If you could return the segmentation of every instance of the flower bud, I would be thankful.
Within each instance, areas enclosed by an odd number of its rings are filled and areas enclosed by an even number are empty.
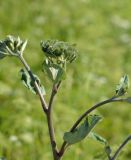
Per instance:
[[[44,52],[47,58],[55,59],[56,60],[62,63],[65,62],[65,61],[70,63],[75,60],[77,52],[74,46],[75,45],[72,45],[66,42],[55,40],[48,40],[46,41],[42,41],[41,44],[42,49]]]
[[[22,55],[27,43],[27,41],[22,41],[18,36],[17,38],[13,36],[10,36],[9,34],[5,40],[1,41],[0,42],[0,59],[4,58],[6,56],[17,56]]]

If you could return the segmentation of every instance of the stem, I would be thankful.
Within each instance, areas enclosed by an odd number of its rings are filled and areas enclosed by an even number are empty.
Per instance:
[[[54,135],[54,130],[52,122],[52,114],[48,114],[50,113],[48,111],[47,115],[48,129],[49,131],[50,141],[52,149],[54,160],[57,160],[57,156],[58,150],[56,145],[55,136],[54,137],[55,133]]]
[[[47,105],[45,100],[42,94],[38,84],[29,66],[23,57],[24,56],[19,56],[19,58],[27,71],[29,74],[31,78],[34,82],[34,84],[36,88],[38,94],[40,98],[41,104],[44,112],[46,113],[47,111]]]
[[[41,103],[43,110],[45,113],[47,117],[48,128],[50,137],[50,140],[52,148],[53,156],[54,160],[60,160],[60,158],[58,154],[58,149],[57,149],[55,137],[53,124],[52,117],[52,106],[54,98],[61,83],[60,81],[58,84],[53,85],[51,96],[50,98],[48,108],[46,102],[42,94],[38,84],[30,68],[27,63],[23,57],[24,56],[19,56],[19,58],[29,74],[31,78],[34,82],[34,84],[36,88],[38,94],[40,98]]]
[[[54,129],[52,117],[52,110],[53,104],[52,106],[54,98],[57,92],[61,82],[57,83],[59,84],[54,84],[52,88],[52,92],[50,98],[48,107],[47,116],[48,128],[50,137],[50,141],[52,149],[54,160],[59,160],[60,158],[58,154],[58,150],[55,138],[55,134]]]
[[[108,160],[112,160],[110,155],[107,155],[108,159]]]
[[[86,116],[97,108],[105,104],[109,103],[113,101],[113,98],[106,100],[99,103],[95,105],[82,114],[74,124],[70,130],[70,132],[74,131],[74,130]]]
[[[131,135],[129,135],[120,146],[116,151],[114,155],[111,159],[111,160],[115,160],[117,158],[121,151],[124,147],[131,139]]]
[[[125,99],[115,99],[118,97],[113,96],[113,97],[104,101],[98,103],[90,108],[81,115],[74,124],[71,128],[69,132],[73,132],[83,119],[90,113],[99,107],[100,107],[108,103],[115,102],[125,101],[123,100]],[[62,145],[59,153],[61,157],[63,155],[66,149],[65,146],[66,148],[67,142],[64,141]]]
[[[61,83],[61,82],[61,81],[57,83],[59,84],[54,84],[52,88],[52,92],[50,97],[48,109],[49,110],[51,111],[52,109],[52,104],[55,96]]]

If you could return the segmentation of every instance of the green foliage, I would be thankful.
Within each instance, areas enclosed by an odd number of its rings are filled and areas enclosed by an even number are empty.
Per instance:
[[[54,124],[59,124],[60,130],[56,129],[57,138],[61,144],[61,129],[67,130],[71,126],[77,115],[81,114],[82,110],[87,110],[87,105],[90,106],[101,99],[99,98],[105,99],[103,98],[112,95],[112,87],[123,73],[129,73],[130,78],[131,52],[130,41],[131,23],[130,9],[131,10],[130,0],[114,1],[80,0],[72,1],[66,0],[60,1],[54,0],[36,1],[22,0],[24,1],[10,0],[1,0],[0,11],[0,17],[1,21],[0,26],[0,34],[2,38],[9,33],[13,33],[29,39],[30,43],[27,51],[26,58],[33,68],[33,70],[41,76],[43,76],[44,84],[48,87],[49,83],[39,70],[42,58],[38,44],[41,38],[47,39],[51,38],[77,43],[80,54],[77,63],[72,65],[68,73],[68,77],[61,88],[59,95],[59,101],[56,101],[56,110],[54,114]],[[17,75],[20,65],[16,60],[9,62],[7,58],[7,62],[1,61],[0,66],[0,132],[2,136],[0,138],[0,147],[1,155],[5,155],[8,160],[13,159],[26,160],[33,159],[37,160],[46,159],[51,160],[51,155],[50,150],[46,125],[43,125],[43,120],[44,118],[41,112],[41,108],[33,106],[39,106],[39,101],[32,96],[29,92],[26,92],[25,88],[20,86],[17,79]],[[119,107],[114,104],[110,104],[109,109],[101,109],[100,111],[106,119],[101,125],[99,132],[109,139],[112,144],[112,147],[116,147],[120,143],[120,139],[130,132],[130,124],[131,120],[130,111],[130,107],[126,107],[124,103],[119,103]],[[92,160],[95,154],[99,153],[101,149],[98,143],[86,141],[78,145],[65,154],[64,160],[76,160],[80,159],[85,160]],[[130,150],[131,146],[130,146],[121,154],[119,159],[130,160],[131,154]],[[32,142],[28,143],[24,141],[19,140],[20,135],[27,135],[31,131]],[[18,139],[16,142],[12,142],[10,139],[13,133]],[[122,126],[123,120],[126,125]],[[91,146],[88,149],[88,154],[87,151],[87,146]],[[99,160],[103,160],[102,156]],[[69,112],[71,116],[68,116]]]
[[[69,63],[73,62],[76,58],[77,54],[77,49],[76,51],[75,46],[70,44],[66,42],[55,40],[46,40],[48,41],[43,41],[41,42],[41,46],[42,50],[47,58],[44,60],[43,65],[43,70],[46,71],[47,74],[50,79],[55,83],[56,83],[64,79],[65,79],[66,75],[66,69],[67,63]]]
[[[46,41],[42,41],[41,44],[42,49],[44,52],[46,56],[51,62],[55,60],[56,60],[57,64],[66,64],[64,63],[68,62],[70,63],[76,59],[76,56],[77,52],[74,45],[72,45],[66,42],[55,40],[48,40]]]
[[[89,116],[88,116],[86,120],[77,128],[72,132],[66,132],[64,135],[63,139],[70,145],[78,142],[84,139],[91,131],[101,119],[103,117],[96,115],[91,115]]]
[[[129,82],[128,77],[129,76],[125,75],[120,79],[120,81],[116,88],[116,94],[117,96],[121,96],[125,94],[127,91],[129,87]]]
[[[17,38],[13,36],[9,35],[11,36],[6,36],[8,37],[4,40],[2,41],[0,41],[0,59],[4,58],[6,56],[18,56],[23,54],[23,52],[25,49],[27,42],[28,41],[22,41],[19,37]]]
[[[42,94],[45,95],[45,90],[43,86],[42,87],[41,82],[38,76],[36,75],[34,75],[35,79],[36,80],[34,81],[32,80],[28,72],[23,69],[20,70],[21,78],[21,79],[24,85],[31,91],[36,94],[37,94],[36,88],[35,88],[34,84],[35,82],[36,81],[38,85],[40,88]]]
[[[111,159],[111,155],[112,151],[110,146],[109,145],[107,140],[101,136],[94,132],[91,132],[89,136],[95,140],[103,144],[104,146],[105,153],[106,153],[109,159],[110,160]]]
[[[64,69],[57,64],[54,64],[49,61],[46,59],[43,63],[43,69],[47,74],[50,79],[55,83],[56,83],[64,79],[65,79],[66,74]]]
[[[94,132],[91,132],[89,136],[95,140],[105,145],[109,144],[108,143],[106,139]]]

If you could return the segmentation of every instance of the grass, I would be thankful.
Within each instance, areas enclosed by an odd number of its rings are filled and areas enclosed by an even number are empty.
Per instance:
[[[130,69],[131,53],[131,39],[130,35],[131,31],[131,20],[130,13],[131,9],[130,0],[114,1],[113,0],[107,1],[103,0],[99,1],[95,0],[74,0],[76,1],[65,0],[61,1],[57,0],[47,0],[39,1],[25,0],[21,1],[13,0],[1,0],[0,5],[0,40],[9,34],[18,35],[24,39],[28,39],[28,46],[26,50],[25,56],[32,68],[34,72],[40,76],[48,94],[50,93],[50,82],[41,71],[42,67],[43,56],[41,51],[39,41],[46,39],[57,39],[67,41],[72,43],[76,43],[79,54],[77,61],[68,68],[68,77],[63,83],[55,101],[54,123],[57,124],[55,128],[59,145],[61,145],[63,133],[68,130],[79,115],[88,108],[97,102],[113,95],[117,84],[121,76],[126,73],[131,77]],[[43,115],[37,96],[33,95],[22,86],[18,72],[22,65],[14,58],[7,58],[0,61],[0,147],[0,155],[5,156],[7,160],[52,160],[45,117]],[[114,150],[130,132],[130,123],[131,119],[130,112],[130,105],[118,103],[110,105],[97,111],[106,118],[96,127],[96,131],[108,139]],[[64,160],[98,160],[100,155],[104,156],[102,151],[103,146],[89,139],[85,139],[82,143],[73,146],[65,155]],[[130,160],[131,155],[130,144],[124,150],[118,160]],[[131,95],[131,89],[129,89],[129,95]]]

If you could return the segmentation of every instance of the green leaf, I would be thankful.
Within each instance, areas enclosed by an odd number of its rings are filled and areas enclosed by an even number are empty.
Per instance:
[[[106,139],[94,132],[91,132],[89,135],[90,137],[99,142],[105,145],[109,144],[108,143]]]
[[[127,91],[129,87],[129,82],[128,75],[124,75],[120,80],[120,81],[116,88],[116,94],[117,96],[121,96],[125,94]]]
[[[69,145],[70,143],[70,145],[78,142],[84,139],[91,131],[102,118],[101,116],[97,115],[91,115],[89,116],[88,116],[84,122],[77,128],[72,132],[67,132],[65,133],[63,138],[65,142],[66,141]]]
[[[104,149],[106,153],[109,158],[111,157],[111,153],[112,151],[110,146],[109,145],[107,140],[101,136],[96,133],[92,132],[89,134],[90,137],[99,142],[103,144],[104,144],[105,148],[104,146]]]
[[[63,68],[56,64],[52,63],[46,59],[43,64],[43,68],[46,72],[49,78],[55,83],[56,83],[64,79],[65,79],[65,72]]]
[[[20,70],[21,78],[21,79],[24,85],[31,91],[36,94],[37,94],[36,88],[35,87],[34,82],[30,77],[28,73],[28,72],[23,69]],[[40,88],[42,94],[45,95],[46,94],[45,91],[44,87],[42,86],[39,78],[37,77],[39,76],[34,75],[35,79],[35,80]]]
[[[0,41],[0,59],[4,58],[7,54],[6,51],[7,53],[6,49],[6,45],[7,44],[3,43],[3,41]]]
[[[25,49],[27,44],[27,40],[26,40],[22,42],[19,47],[19,48],[22,55]]]

